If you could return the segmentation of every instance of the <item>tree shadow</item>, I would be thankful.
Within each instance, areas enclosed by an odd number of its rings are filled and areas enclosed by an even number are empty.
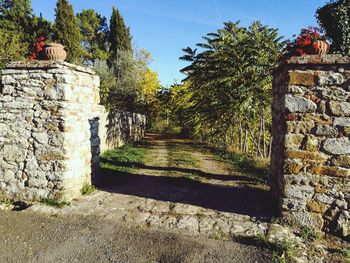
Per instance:
[[[101,180],[99,189],[104,191],[153,199],[161,201],[167,201],[193,205],[224,212],[235,213],[255,217],[260,220],[265,221],[276,215],[277,209],[277,205],[268,191],[258,188],[242,186],[230,186],[210,184],[195,180],[189,177],[156,176],[149,174],[135,174],[128,172],[119,172],[108,169],[101,169]]]
[[[171,172],[171,171],[190,174],[194,174],[201,177],[205,178],[210,179],[225,181],[237,181],[256,182],[257,180],[253,178],[247,176],[241,175],[230,175],[218,174],[203,172],[202,170],[196,169],[176,167],[172,167],[166,166],[168,167],[156,166],[151,166],[143,164],[130,162],[121,162],[110,160],[104,159],[106,158],[101,158],[101,162],[106,163],[117,166],[126,167],[139,168],[156,171],[167,171]]]

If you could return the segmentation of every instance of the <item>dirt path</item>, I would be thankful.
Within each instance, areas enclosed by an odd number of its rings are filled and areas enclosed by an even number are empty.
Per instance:
[[[15,234],[30,244],[33,240],[32,255],[28,247],[19,253],[25,254],[36,262],[55,262],[62,253],[67,255],[65,262],[84,262],[77,257],[77,253],[83,258],[90,253],[88,247],[91,246],[91,262],[269,262],[268,252],[234,242],[233,237],[240,237],[254,236],[267,230],[267,224],[263,222],[270,218],[273,212],[267,188],[254,180],[242,175],[227,165],[217,160],[209,154],[197,151],[188,141],[153,135],[148,137],[145,144],[146,154],[145,165],[125,173],[107,173],[98,192],[75,201],[69,206],[59,209],[40,204],[36,204],[16,216],[13,211],[1,215],[0,242],[5,244],[0,250],[0,256],[2,251],[16,246],[10,235]],[[40,252],[40,245],[44,240],[53,246]],[[20,221],[33,217],[38,219],[22,226]],[[42,231],[35,233],[36,226],[40,228],[40,222],[44,223]],[[49,235],[50,239],[40,239],[42,234]],[[93,254],[94,249],[100,259]],[[122,251],[118,248],[124,248],[128,251]],[[106,257],[109,252],[113,257]]]

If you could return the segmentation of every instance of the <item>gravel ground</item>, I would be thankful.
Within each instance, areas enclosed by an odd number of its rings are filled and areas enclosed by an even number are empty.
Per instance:
[[[268,252],[232,241],[225,241],[206,238],[201,236],[193,237],[174,232],[144,228],[121,222],[111,222],[99,217],[87,216],[66,216],[62,215],[56,216],[24,212],[0,211],[0,262],[46,262],[130,262],[134,263],[143,262],[147,263],[158,262],[240,262],[244,263],[255,262],[265,263],[270,261],[270,256]]]

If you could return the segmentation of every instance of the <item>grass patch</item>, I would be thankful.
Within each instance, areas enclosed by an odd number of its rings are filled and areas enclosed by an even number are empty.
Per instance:
[[[70,202],[64,202],[66,201],[60,202],[50,198],[48,198],[46,199],[41,200],[41,203],[45,204],[45,205],[58,208],[62,208],[66,206],[69,206],[70,204]]]
[[[187,153],[184,151],[175,147],[173,147],[169,149],[169,162],[170,166],[174,166],[176,167],[183,166],[187,166],[196,167],[198,162],[191,154]]]
[[[130,172],[133,168],[144,165],[145,151],[147,150],[144,148],[132,145],[124,145],[124,146],[111,150],[104,152],[101,156],[101,168],[117,171],[124,172]]]
[[[322,236],[322,234],[320,232],[316,231],[313,229],[306,227],[302,227],[299,232],[299,236],[305,241],[314,241],[319,240]]]
[[[96,188],[92,185],[88,183],[86,183],[86,185],[85,183],[80,191],[82,195],[89,195],[96,191]]]
[[[183,177],[186,178],[187,180],[196,181],[202,181],[201,175],[200,177],[197,173],[190,173],[192,174],[187,174]]]

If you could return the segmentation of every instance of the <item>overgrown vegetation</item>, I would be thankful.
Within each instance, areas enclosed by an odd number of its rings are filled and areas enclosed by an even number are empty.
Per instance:
[[[54,200],[55,199],[48,198],[46,199],[41,200],[41,203],[45,204],[45,205],[54,207],[58,208],[62,208],[66,206],[69,206],[70,204],[70,202],[62,201],[62,202]]]
[[[95,192],[96,190],[96,188],[92,185],[88,183],[85,183],[80,191],[82,195],[89,195]]]

